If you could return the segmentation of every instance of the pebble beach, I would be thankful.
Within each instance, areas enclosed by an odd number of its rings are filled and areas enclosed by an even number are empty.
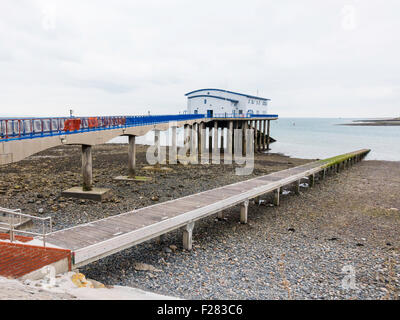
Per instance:
[[[226,209],[223,220],[213,216],[196,223],[193,236],[194,247],[191,253],[182,249],[182,231],[174,231],[164,236],[160,242],[152,240],[85,266],[79,270],[88,277],[109,285],[128,286],[163,295],[186,299],[398,299],[400,284],[400,237],[398,233],[400,225],[400,162],[378,161],[364,161],[351,168],[317,183],[313,188],[308,188],[306,179],[299,195],[295,195],[290,187],[285,188],[279,208],[272,205],[270,195],[263,196],[261,203],[250,203],[248,225],[239,224],[239,208]],[[145,146],[138,146],[138,175],[152,177],[151,181],[140,183],[113,182],[112,177],[126,174],[126,145],[103,145],[94,148],[94,179],[96,186],[113,189],[113,198],[99,203],[87,200],[61,198],[61,191],[80,184],[80,149],[76,147],[53,148],[17,163],[3,167],[0,176],[0,207],[21,208],[23,212],[40,216],[53,216],[55,229],[60,229],[206,190],[306,163],[312,159],[296,159],[277,154],[256,154],[254,172],[249,176],[235,176],[233,165],[185,166],[171,164],[172,172],[145,172],[140,169],[145,165]],[[347,288],[343,282],[349,274],[351,269],[355,287]],[[149,266],[148,268],[137,268],[138,264]]]

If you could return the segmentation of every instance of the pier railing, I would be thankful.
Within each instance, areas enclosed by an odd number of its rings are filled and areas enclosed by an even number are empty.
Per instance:
[[[0,142],[5,141],[29,139],[69,134],[73,134],[92,131],[108,130],[112,129],[139,126],[151,125],[175,121],[193,120],[207,118],[271,118],[275,119],[279,115],[261,114],[254,114],[223,113],[211,115],[199,114],[156,115],[136,116],[117,116],[95,117],[66,117],[44,118],[23,118],[17,119],[9,118],[0,118]]]
[[[37,138],[49,136],[71,134],[86,132],[138,126],[151,125],[173,121],[181,121],[205,118],[205,114],[179,114],[175,115],[119,116],[95,117],[80,117],[50,118],[35,118],[13,119],[0,119],[0,141],[5,141],[27,139]]]
[[[0,230],[3,230],[9,233],[10,237],[10,242],[14,242],[16,233],[28,235],[36,237],[41,237],[43,241],[43,246],[46,247],[46,238],[52,231],[52,217],[38,217],[25,214],[21,213],[21,209],[11,210],[13,209],[0,208],[0,213],[3,217],[3,221],[0,225]],[[41,225],[39,227],[41,230],[41,232],[36,232],[17,229],[15,227],[21,224],[22,218],[28,218],[34,221],[38,221]]]

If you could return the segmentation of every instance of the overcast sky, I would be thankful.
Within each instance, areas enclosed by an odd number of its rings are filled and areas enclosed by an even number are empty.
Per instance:
[[[149,109],[154,114],[170,114],[185,110],[186,104],[185,93],[200,88],[220,88],[272,98],[269,111],[284,116],[349,117],[400,116],[400,42],[400,0],[373,1],[339,0],[212,1],[170,0],[151,1],[67,0],[63,1],[1,0],[0,5],[0,115],[66,116],[71,108],[79,115],[145,114]]]

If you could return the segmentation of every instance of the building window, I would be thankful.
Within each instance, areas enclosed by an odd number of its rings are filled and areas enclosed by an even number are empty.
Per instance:
[[[251,100],[251,103],[254,104],[254,100]]]
[[[204,99],[204,104],[207,104],[207,99]]]

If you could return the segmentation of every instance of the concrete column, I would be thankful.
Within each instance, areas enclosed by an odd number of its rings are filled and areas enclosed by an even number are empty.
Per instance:
[[[249,201],[247,200],[241,205],[240,216],[240,222],[243,224],[247,224],[248,218],[248,209]]]
[[[132,135],[129,135],[128,140],[129,138],[128,151],[128,176],[132,178],[136,177],[135,176],[136,170],[136,147],[135,140],[136,136]]]
[[[202,123],[198,123],[197,126],[197,155],[199,163],[200,163],[201,159],[202,146],[201,148],[203,142],[201,141],[205,138],[203,137],[202,136],[202,132],[201,127],[202,129]]]
[[[213,139],[214,143],[213,150],[213,157],[217,157],[218,155],[218,122],[216,121],[214,121],[214,126]]]
[[[247,136],[248,124],[247,120],[243,122],[242,140],[242,155],[246,155],[247,145],[248,141]]]
[[[301,180],[297,180],[295,183],[295,194],[299,195],[300,193],[300,186]]]
[[[268,121],[264,120],[263,121],[263,126],[262,141],[262,149],[265,150],[266,148],[266,122]]]
[[[271,120],[266,121],[268,122],[267,131],[267,150],[270,150],[269,146],[270,144],[270,122]]]
[[[186,225],[183,230],[183,245],[184,249],[188,250],[188,251],[192,250],[192,235],[194,227],[195,222],[191,222]]]
[[[274,199],[273,203],[275,206],[279,206],[280,202],[280,189],[282,188],[277,188],[279,189],[274,190]]]
[[[190,153],[191,155],[195,154],[195,140],[196,136],[195,129],[195,124],[191,125],[190,126]]]
[[[258,153],[259,152],[261,152],[262,146],[262,139],[261,141],[262,135],[262,122],[260,119],[258,122],[257,140]]]
[[[326,177],[326,169],[325,167],[322,171],[321,178],[323,181]]]
[[[206,131],[205,124],[203,121],[199,126],[198,148],[199,156],[198,154],[199,159],[199,163],[206,164],[208,163],[208,155],[206,152]]]
[[[210,159],[212,159],[212,153],[213,149],[212,146],[213,136],[213,132],[212,134],[213,127],[209,127],[208,133],[209,131],[209,135],[208,140],[209,138],[208,146],[209,144],[208,150]]]
[[[92,147],[89,145],[82,145],[82,173],[83,181],[82,188],[83,186],[83,191],[91,191],[93,186],[92,164]]]
[[[186,124],[185,126],[184,124],[184,146],[186,150],[187,150],[186,155],[189,155],[190,153],[191,138],[190,125]]]
[[[169,163],[172,164],[176,164],[177,162],[177,154],[178,156],[177,147],[177,128],[176,126],[172,126],[171,130],[172,138],[171,148],[170,155]],[[186,128],[185,129],[186,131]]]
[[[225,217],[224,211],[221,211],[217,213],[217,218],[220,220],[224,219]]]
[[[157,166],[159,166],[160,165],[162,161],[161,156],[161,149],[160,134],[160,130],[154,130],[154,144],[156,149],[158,162],[156,165]]]
[[[224,143],[225,133],[225,129],[223,126],[221,129],[220,145],[220,152],[221,154],[224,153]]]
[[[228,125],[227,134],[227,140],[226,149],[224,153],[224,164],[231,164],[232,162],[232,157],[233,139],[233,121],[229,121]]]
[[[315,174],[313,174],[308,177],[309,179],[309,187],[313,187],[315,184]]]
[[[254,141],[253,140],[254,147],[254,152],[258,151],[257,150],[257,129],[256,124],[257,126],[257,121],[253,120],[255,121],[252,121],[252,127],[254,131],[254,137],[253,135]]]

